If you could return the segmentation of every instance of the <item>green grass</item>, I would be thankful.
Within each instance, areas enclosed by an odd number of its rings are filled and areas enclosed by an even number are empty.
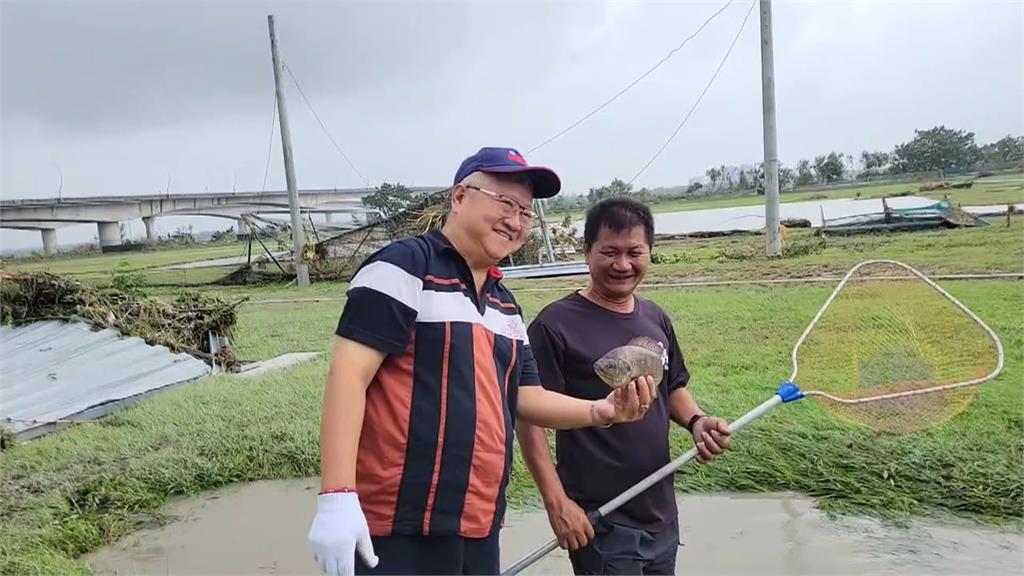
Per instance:
[[[924,196],[939,199],[943,199],[948,192],[950,202],[964,206],[1005,204],[1010,203],[1017,205],[1024,203],[1024,183],[996,182],[976,183],[972,189],[960,189],[947,191],[931,191],[919,194]]]
[[[186,290],[195,290],[206,293],[213,293],[226,298],[233,298],[250,297],[254,302],[261,301],[268,301],[292,298],[311,299],[344,297],[347,286],[346,282],[314,282],[306,288],[300,288],[293,284],[277,284],[234,286],[224,286],[218,285],[178,287],[167,285],[153,287],[146,290],[150,294],[159,296],[173,294]]]
[[[981,387],[970,409],[945,424],[904,436],[884,435],[840,423],[811,399],[781,407],[737,435],[733,451],[709,466],[690,465],[677,475],[676,486],[685,491],[754,491],[795,490],[819,497],[819,504],[828,511],[866,513],[896,520],[917,513],[967,513],[998,521],[1020,520],[1024,497],[1024,472],[1019,464],[1024,453],[1024,424],[1022,380],[1024,285],[1017,281],[948,281],[941,284],[989,323],[1001,338],[1007,355],[1005,371],[998,379]],[[791,372],[790,352],[797,338],[835,285],[698,288],[652,290],[646,294],[669,310],[694,376],[690,390],[706,410],[733,420],[766,399]],[[509,490],[526,502],[535,502],[532,480],[521,467]],[[683,433],[672,431],[674,455],[692,446]],[[534,293],[521,298],[529,309],[537,310],[549,297]]]
[[[0,573],[13,575],[86,573],[86,568],[74,560],[77,556],[127,534],[141,523],[158,519],[158,507],[171,496],[195,493],[236,482],[268,478],[306,477],[318,473],[318,408],[326,359],[320,360],[252,381],[220,377],[174,390],[95,424],[84,424],[3,454],[0,465]]]
[[[784,236],[783,258],[771,259],[764,256],[765,238],[762,234],[710,239],[694,239],[655,246],[654,250],[668,261],[656,268],[661,276],[678,278],[707,277],[730,279],[797,277],[842,273],[859,261],[874,258],[887,258],[903,260],[929,274],[1020,272],[1024,265],[1024,219],[1014,216],[1009,227],[997,219],[989,226],[972,228],[942,229],[909,233],[888,233],[864,235],[819,237],[804,229],[792,229]]]
[[[651,265],[649,282],[720,280],[745,280],[804,277],[841,274],[857,262],[871,258],[896,258],[918,267],[927,274],[950,274],[1024,271],[1024,218],[1014,217],[1008,229],[1000,219],[985,227],[900,233],[831,237],[821,240],[806,230],[793,229],[786,234],[783,258],[769,259],[763,256],[765,241],[763,234],[716,238],[661,241],[653,251],[667,262]],[[186,289],[212,293],[227,298],[250,297],[253,301],[291,299],[339,298],[345,295],[346,283],[320,282],[303,289],[293,285],[153,287],[146,291],[154,295],[171,295]],[[514,290],[528,290],[538,288],[580,286],[586,282],[586,275],[555,278],[511,279],[506,282]],[[156,272],[146,271],[147,279]]]
[[[248,381],[219,377],[169,391],[100,422],[78,426],[2,453],[0,466],[0,574],[76,573],[86,569],[73,558],[121,537],[140,524],[152,520],[168,497],[197,493],[229,484],[260,479],[316,476],[318,469],[319,405],[328,358]],[[942,285],[987,321],[1002,338],[1008,355],[1005,374],[981,388],[972,406],[957,418],[936,428],[901,437],[876,434],[837,422],[810,400],[781,407],[737,435],[733,450],[709,466],[690,465],[676,477],[680,490],[802,491],[817,497],[826,510],[898,518],[917,513],[949,512],[1003,522],[1021,519],[1023,473],[1020,464],[1024,448],[1022,377],[1024,286],[1019,280],[947,281]],[[790,371],[789,349],[832,288],[831,284],[684,288],[651,290],[646,294],[666,308],[673,318],[693,375],[691,389],[705,409],[732,420],[767,398]],[[265,358],[287,350],[327,350],[340,309],[338,301],[308,304],[251,306],[241,310],[236,344],[243,358]],[[532,481],[518,458],[508,493],[514,505],[537,503]],[[530,318],[563,292],[525,292],[519,298]],[[671,441],[675,455],[689,448],[689,441],[674,430]]]
[[[123,260],[127,262],[127,268],[131,270],[140,270],[212,259],[244,256],[247,244],[240,242],[222,243],[153,250],[148,250],[74,256],[62,256],[21,260],[15,259],[4,264],[8,270],[28,272],[45,271],[57,274],[70,275],[91,274],[97,276],[113,272]]]
[[[767,279],[841,275],[859,261],[874,258],[892,258],[905,261],[927,274],[956,274],[1024,271],[1024,219],[1016,215],[1008,228],[998,217],[990,226],[955,229],[940,229],[910,233],[890,233],[820,238],[805,229],[792,229],[786,233],[782,258],[770,259],[764,256],[765,237],[759,234],[717,238],[676,240],[659,242],[653,251],[666,261],[651,266],[649,282],[663,282]],[[163,286],[148,290],[153,294],[172,294],[185,289],[196,289],[230,298],[247,296],[256,301],[266,300],[336,298],[344,296],[347,285],[343,283],[313,283],[308,289],[290,285],[243,286],[206,286],[182,288]],[[586,275],[557,278],[511,279],[506,282],[514,290],[579,286],[586,282]]]
[[[716,466],[689,470],[676,482],[682,488],[698,490],[796,490],[824,498],[823,506],[836,511],[870,511],[886,517],[898,517],[927,509],[978,514],[991,518],[1020,520],[1024,501],[1024,475],[1019,464],[1024,453],[1024,424],[1021,363],[1024,343],[1020,312],[1024,307],[1024,286],[1015,281],[945,282],[943,286],[983,318],[1000,335],[1007,354],[1006,370],[997,381],[982,386],[970,408],[961,416],[939,426],[902,437],[881,435],[840,424],[813,402],[787,406],[754,429],[738,451]],[[712,304],[699,313],[703,318],[709,313],[729,319],[721,325],[744,326],[731,337],[718,337],[714,345],[693,350],[698,366],[707,365],[706,381],[698,377],[693,391],[712,410],[733,419],[755,403],[774,382],[766,382],[766,376],[789,376],[788,355],[797,334],[830,287],[803,288],[806,298],[783,297],[724,306]],[[691,310],[699,303],[693,297],[689,303],[678,300],[666,303],[674,310]],[[771,310],[770,320],[754,307],[761,305]],[[738,359],[731,362],[716,362],[721,358]],[[757,353],[749,352],[753,342]]]
[[[258,479],[315,476],[318,472],[319,407],[327,356],[304,365],[251,380],[218,377],[166,392],[97,423],[83,424],[0,454],[0,575],[85,572],[75,557],[115,540],[154,518],[168,498]],[[916,514],[957,514],[994,522],[1020,522],[1024,498],[1024,393],[1020,384],[1024,378],[1024,283],[1018,280],[959,280],[939,282],[989,323],[1001,337],[1006,351],[1006,369],[1000,378],[981,387],[971,407],[949,422],[905,436],[877,434],[837,421],[811,399],[783,406],[737,435],[733,450],[709,466],[689,465],[675,477],[679,490],[800,491],[815,496],[827,511],[903,519]],[[790,372],[790,348],[835,284],[825,283],[645,288],[642,293],[660,303],[672,317],[693,375],[691,389],[705,409],[732,420],[767,398]],[[750,236],[662,243],[655,250],[666,262],[652,266],[647,283],[709,279],[750,279],[841,274],[859,260],[882,257],[900,259],[930,274],[1006,271],[1020,272],[1024,263],[1024,219],[1015,218],[1010,229],[998,224],[982,228],[818,239],[801,230],[787,237],[787,257],[769,260],[761,256],[764,237]],[[289,351],[328,351],[342,306],[344,283],[318,283],[307,289],[287,286],[237,287],[204,286],[200,290],[228,297],[249,296],[253,301],[296,298],[329,300],[242,305],[233,341],[239,359],[265,359]],[[570,278],[509,281],[530,319],[546,304],[585,282],[585,275]],[[514,506],[538,503],[532,482],[519,457],[508,492]],[[675,455],[689,448],[689,440],[674,430],[672,440]],[[149,287],[152,294],[167,295],[181,288]]]
[[[267,359],[290,351],[305,352],[328,352],[332,343],[332,337],[344,304],[343,300],[322,302],[308,302],[268,305],[243,306],[239,311],[237,329],[238,341],[235,345],[236,355],[242,360],[254,360]]]
[[[714,238],[666,241],[655,244],[654,254],[661,263],[651,264],[647,283],[733,281],[748,281],[841,276],[854,265],[863,260],[881,258],[901,260],[929,275],[1007,273],[1024,272],[1024,218],[1014,217],[1009,228],[999,221],[985,227],[923,231],[911,233],[890,233],[820,238],[803,229],[790,229],[784,240],[783,258],[765,257],[765,237],[761,234]],[[586,275],[556,278],[514,279],[507,283],[514,290],[579,287],[587,282]]]

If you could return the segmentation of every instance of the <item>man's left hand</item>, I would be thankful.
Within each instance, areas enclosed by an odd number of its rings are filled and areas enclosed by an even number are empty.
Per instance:
[[[715,417],[705,416],[700,418],[694,423],[692,433],[693,439],[698,451],[697,460],[701,463],[706,463],[729,448],[731,444],[730,432],[726,420]]]
[[[620,423],[640,420],[645,416],[656,394],[657,389],[653,377],[645,376],[636,379],[627,385],[612,392],[604,399],[597,403],[596,412],[601,423]]]

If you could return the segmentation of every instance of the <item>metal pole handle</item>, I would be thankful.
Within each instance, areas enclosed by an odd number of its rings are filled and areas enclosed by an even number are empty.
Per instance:
[[[634,497],[695,458],[698,452],[696,446],[656,471],[598,509],[587,514],[588,518],[594,526],[598,520],[615,510]],[[782,402],[800,398],[798,396],[788,396],[794,388],[799,395],[799,391],[792,383],[786,383],[770,398],[729,425],[730,433],[735,433]],[[502,576],[515,575],[559,546],[557,539],[552,539],[543,546],[517,562],[507,570],[502,572]],[[793,388],[783,391],[787,385]]]

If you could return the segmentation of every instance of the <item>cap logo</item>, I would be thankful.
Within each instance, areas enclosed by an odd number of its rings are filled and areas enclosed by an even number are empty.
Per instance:
[[[519,164],[526,166],[527,164],[526,160],[517,152],[514,150],[508,150],[508,159]]]

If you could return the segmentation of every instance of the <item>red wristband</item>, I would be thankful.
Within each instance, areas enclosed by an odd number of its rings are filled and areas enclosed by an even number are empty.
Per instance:
[[[340,487],[338,488],[333,488],[319,491],[318,495],[322,495],[334,493],[356,493],[356,489],[351,487]]]

